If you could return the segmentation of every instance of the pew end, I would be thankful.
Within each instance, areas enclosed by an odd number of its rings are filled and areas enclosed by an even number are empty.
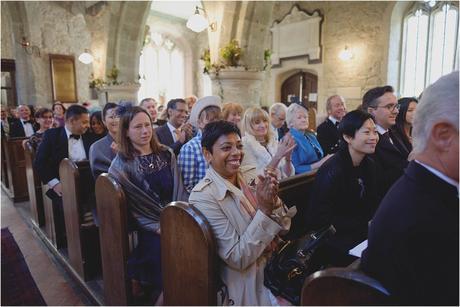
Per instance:
[[[125,194],[120,184],[110,174],[104,173],[96,179],[96,200],[98,215],[100,222],[99,232],[101,247],[102,270],[104,289],[104,305],[125,306],[132,302],[130,282],[128,277],[127,266],[129,251],[128,222],[127,217],[127,206]]]
[[[45,225],[45,219],[44,206],[42,192],[42,185],[37,173],[33,170],[33,162],[35,158],[35,151],[34,149],[28,140],[24,140],[23,144],[25,155],[26,174],[28,191],[30,202],[30,206],[32,218],[32,222],[38,227],[41,227]]]
[[[83,161],[75,162],[67,158],[61,161],[59,170],[63,193],[62,197],[67,239],[67,245],[69,261],[71,265],[81,278],[86,281],[97,277],[100,273],[99,235],[97,227],[93,225],[86,227],[82,227],[84,213],[89,211],[94,205],[93,192],[94,194],[94,182],[88,161]]]
[[[164,301],[166,305],[217,305],[218,280],[218,262],[216,250],[216,243],[210,225],[200,211],[184,202],[173,202],[163,209],[160,220],[161,228],[161,252],[164,295]]]
[[[391,298],[389,292],[376,280],[370,277],[358,270],[347,268],[330,268],[316,272],[305,279],[301,295],[301,305],[312,306],[337,306],[379,305],[391,305]]]

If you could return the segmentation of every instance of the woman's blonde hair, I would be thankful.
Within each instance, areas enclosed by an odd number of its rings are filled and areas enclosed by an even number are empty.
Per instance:
[[[245,133],[249,133],[250,135],[255,136],[255,133],[253,127],[252,129],[252,125],[259,121],[263,121],[268,123],[268,127],[266,136],[265,137],[265,141],[268,142],[272,139],[273,135],[272,129],[270,127],[270,119],[268,113],[262,109],[258,107],[250,107],[252,108],[248,108],[244,114],[243,123],[243,130]]]
[[[229,102],[224,104],[223,103],[222,114],[222,118],[223,120],[227,120],[228,116],[232,113],[237,113],[241,116],[243,113],[243,108],[241,104],[239,103],[233,102]]]

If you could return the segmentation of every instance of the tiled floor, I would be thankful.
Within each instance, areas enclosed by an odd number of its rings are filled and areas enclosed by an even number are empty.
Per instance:
[[[44,245],[28,223],[23,219],[27,217],[27,210],[28,203],[19,203],[13,204],[8,198],[2,190],[1,195],[1,228],[8,227],[15,239],[23,255],[31,273],[44,299],[48,305],[62,306],[65,305],[90,305],[89,301],[83,294],[76,284],[71,279]]]

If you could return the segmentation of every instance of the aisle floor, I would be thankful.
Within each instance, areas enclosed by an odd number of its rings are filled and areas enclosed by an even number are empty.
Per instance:
[[[53,256],[32,228],[31,223],[27,221],[28,217],[28,211],[29,202],[13,203],[2,190],[1,193],[1,228],[8,227],[19,247],[23,255],[31,273],[47,305],[61,306],[76,305],[91,305],[89,300]]]

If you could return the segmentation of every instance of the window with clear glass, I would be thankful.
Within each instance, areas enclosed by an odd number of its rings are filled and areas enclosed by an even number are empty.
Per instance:
[[[175,98],[184,97],[185,87],[185,71],[184,67],[185,63],[184,54],[182,50],[177,46],[173,40],[160,33],[152,33],[146,37],[144,48],[142,50],[139,63],[139,73],[141,86],[138,93],[138,100],[148,97],[152,97],[156,99],[160,99],[160,97],[164,97],[165,101]]]
[[[426,86],[434,82],[442,76],[458,69],[459,65],[458,60],[458,7],[452,3],[443,1],[425,1],[416,3],[404,18],[401,75],[400,92],[401,96],[419,96]]]

